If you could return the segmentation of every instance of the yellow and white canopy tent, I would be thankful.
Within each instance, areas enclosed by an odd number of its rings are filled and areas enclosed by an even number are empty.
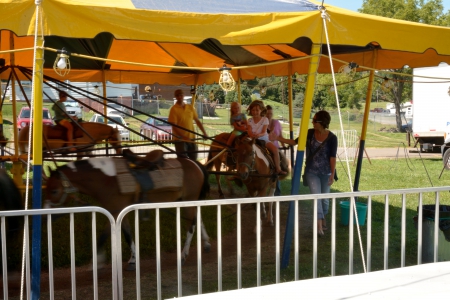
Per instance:
[[[360,70],[370,70],[370,82],[366,100],[370,104],[374,71],[389,68],[436,66],[442,62],[450,63],[450,29],[362,14],[327,5],[317,1],[295,0],[234,0],[224,1],[176,0],[154,1],[132,0],[0,0],[2,15],[0,23],[0,79],[5,80],[16,67],[34,68],[34,109],[38,111],[42,108],[42,75],[59,78],[53,69],[57,50],[64,48],[70,52],[71,71],[62,79],[74,81],[110,81],[116,83],[200,84],[218,82],[218,71],[224,64],[229,67],[234,78],[247,79],[272,76],[287,76],[296,73],[308,75],[301,127],[307,129],[316,73],[328,73],[350,62],[358,64]],[[293,176],[293,192],[297,194],[307,130],[300,133],[296,167]],[[40,117],[37,113],[34,124],[34,150],[42,149]],[[360,170],[370,105],[366,105],[366,118],[363,126],[358,164]],[[42,162],[40,151],[34,151],[34,174],[40,174]],[[34,196],[39,195],[41,178],[33,176]],[[16,80],[26,80],[19,72],[15,72]],[[40,198],[34,206],[40,208]],[[333,66],[327,57],[332,56]]]

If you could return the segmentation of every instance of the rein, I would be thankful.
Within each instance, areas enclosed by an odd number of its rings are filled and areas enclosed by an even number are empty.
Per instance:
[[[59,202],[57,203],[49,202],[50,206],[61,206],[65,201],[68,195],[73,193],[77,193],[79,190],[75,187],[73,185],[68,178],[63,172],[59,171],[58,172],[61,178],[61,185],[63,186],[63,190],[64,192]]]

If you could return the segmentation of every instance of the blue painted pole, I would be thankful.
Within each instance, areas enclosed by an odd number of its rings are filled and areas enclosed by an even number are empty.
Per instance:
[[[292,181],[291,195],[299,195],[301,174],[303,164],[304,152],[306,144],[307,131],[309,124],[315,85],[316,74],[319,63],[319,56],[321,49],[321,45],[317,44],[313,44],[311,50],[311,57],[304,101],[301,121],[300,126],[300,135],[298,141],[297,153],[296,158]],[[282,252],[281,267],[283,269],[289,265],[290,253],[294,228],[298,224],[294,224],[295,211],[294,210],[295,204],[292,200],[289,205],[287,221],[286,222],[286,228]]]
[[[359,146],[359,150],[354,182],[353,191],[358,191],[359,189],[360,176],[361,174],[363,157],[365,145],[366,135],[367,133],[368,121],[373,90],[373,86],[375,75],[375,71],[371,69],[369,76],[368,88],[366,95],[366,101],[363,121]],[[372,65],[375,69],[377,58],[377,51],[375,48],[374,53]]]

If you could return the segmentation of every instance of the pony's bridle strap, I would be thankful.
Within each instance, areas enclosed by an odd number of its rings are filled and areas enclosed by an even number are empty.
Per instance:
[[[249,170],[249,172],[253,172],[257,170],[254,169],[255,163],[255,151],[251,151],[253,152],[252,157],[252,162],[250,166],[248,163],[244,162],[240,162],[239,165],[242,165],[248,168]]]
[[[63,192],[64,192],[59,202],[55,204],[50,204],[53,206],[59,206],[63,204],[69,194],[78,192],[78,189],[75,187],[73,185],[64,173],[60,171],[58,171],[59,174],[61,178],[61,183],[63,187]]]

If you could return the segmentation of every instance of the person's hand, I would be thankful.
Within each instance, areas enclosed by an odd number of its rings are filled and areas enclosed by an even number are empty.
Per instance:
[[[269,140],[272,141],[276,141],[278,137],[275,133],[276,132],[271,131],[269,134]]]
[[[334,182],[334,174],[331,174],[328,180],[328,185],[331,186]]]

